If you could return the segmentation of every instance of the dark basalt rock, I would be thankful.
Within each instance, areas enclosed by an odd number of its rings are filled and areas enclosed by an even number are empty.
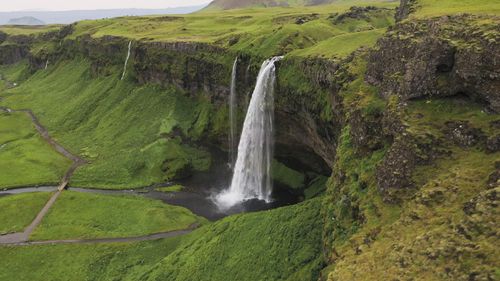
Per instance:
[[[375,114],[372,116],[367,116],[362,113],[361,110],[357,110],[352,112],[349,119],[349,123],[351,128],[350,132],[352,141],[357,146],[357,151],[363,155],[369,152],[377,150],[383,147],[383,137],[381,133],[383,131],[382,124],[382,114]]]
[[[487,188],[490,189],[496,188],[500,187],[500,165],[497,165],[497,170],[490,175],[487,182]]]
[[[451,96],[459,94],[464,94],[474,99],[485,103],[495,112],[500,112],[500,45],[495,42],[500,41],[500,34],[495,31],[499,26],[495,24],[483,25],[476,23],[482,18],[474,16],[454,16],[400,23],[387,33],[388,34],[377,42],[377,50],[370,55],[367,73],[367,81],[374,85],[379,86],[384,97],[398,95],[404,100],[434,96]]]
[[[2,43],[7,39],[8,35],[6,33],[2,32],[0,32],[0,44]]]
[[[489,138],[488,139],[486,143],[486,149],[488,153],[492,153],[499,152],[500,150],[500,135],[496,135]]]
[[[368,19],[368,13],[373,12],[371,11],[379,10],[379,8],[373,6],[369,6],[363,7],[352,6],[347,12],[340,14],[334,18],[333,22],[334,24],[338,24],[342,23],[347,19]]]
[[[396,12],[395,17],[396,21],[400,21],[406,18],[413,12],[414,12],[417,7],[417,0],[401,0],[400,5],[396,10]]]
[[[391,201],[390,194],[392,190],[413,188],[414,184],[411,179],[411,176],[417,164],[417,155],[411,146],[405,140],[401,140],[395,142],[390,148],[381,164],[377,168],[376,176],[377,178],[377,182],[380,192],[385,195],[386,201]]]
[[[12,44],[6,44],[8,45],[4,45],[0,46],[0,65],[3,64],[9,65],[10,64],[14,64],[20,61],[26,57],[29,53],[29,49],[28,47],[24,45]]]
[[[485,140],[485,137],[482,131],[479,129],[471,127],[468,121],[450,121],[445,123],[446,127],[445,131],[446,137],[456,144],[463,147],[471,147],[476,145]]]

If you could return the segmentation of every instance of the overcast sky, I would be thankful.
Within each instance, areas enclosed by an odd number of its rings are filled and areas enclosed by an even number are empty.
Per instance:
[[[52,11],[75,10],[115,9],[122,8],[140,8],[153,9],[188,6],[205,4],[211,1],[209,0],[0,0],[0,11],[18,11],[29,10]]]

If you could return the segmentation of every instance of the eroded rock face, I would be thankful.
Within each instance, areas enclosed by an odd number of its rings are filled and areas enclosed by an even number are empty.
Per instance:
[[[13,45],[8,45],[0,46],[0,64],[14,64],[20,61],[28,55],[29,51],[28,47],[22,45],[12,44]]]
[[[400,23],[388,32],[386,36],[378,41],[376,50],[370,55],[367,73],[367,81],[380,87],[383,96],[387,97],[398,94],[403,100],[433,96],[452,96],[458,94],[465,94],[474,99],[487,103],[493,111],[500,112],[500,59],[500,34],[494,30],[499,27],[497,22],[483,24],[480,17],[472,16],[454,16]]]

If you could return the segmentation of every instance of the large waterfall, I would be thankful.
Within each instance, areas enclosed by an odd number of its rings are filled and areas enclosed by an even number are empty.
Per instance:
[[[237,107],[236,84],[236,75],[238,59],[237,57],[234,62],[232,72],[231,83],[229,103],[229,109],[230,131],[230,142],[229,140],[230,150],[229,164],[232,170],[233,169],[236,161],[236,157],[237,133]]]
[[[129,58],[130,58],[131,48],[132,41],[129,41],[128,48],[128,50],[124,65],[123,72],[121,78],[121,80],[123,80],[125,76],[128,62]]]
[[[241,136],[238,148],[238,153],[230,188],[217,196],[216,200],[221,209],[227,209],[236,204],[247,200],[254,199],[264,200],[269,203],[271,199],[272,185],[270,171],[273,154],[273,130],[274,104],[275,62],[279,61],[282,57],[275,57],[264,62],[260,70],[255,88],[251,98],[245,119]]]

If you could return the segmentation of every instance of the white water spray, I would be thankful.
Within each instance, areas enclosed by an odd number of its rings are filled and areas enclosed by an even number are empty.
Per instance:
[[[230,157],[229,161],[230,161],[229,165],[233,170],[236,161],[237,137],[237,107],[236,84],[236,74],[237,68],[238,58],[236,58],[233,65],[232,72],[231,83],[229,103],[229,109],[230,131],[230,137],[229,135],[230,141],[229,143],[230,147]]]
[[[124,65],[123,72],[121,78],[121,80],[123,80],[125,76],[128,62],[129,58],[130,58],[131,48],[132,41],[129,41],[128,48],[128,50],[126,58]]]
[[[48,68],[49,60],[47,59],[45,66],[44,70],[45,69],[46,70]]]
[[[217,196],[216,201],[221,209],[227,209],[236,204],[247,200],[254,199],[265,200],[267,203],[271,201],[272,184],[270,172],[273,155],[273,130],[274,104],[275,62],[279,61],[283,57],[275,57],[270,60],[266,60],[263,64],[258,75],[257,82],[248,107],[238,148],[238,153],[230,188]]]

